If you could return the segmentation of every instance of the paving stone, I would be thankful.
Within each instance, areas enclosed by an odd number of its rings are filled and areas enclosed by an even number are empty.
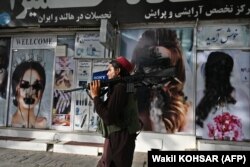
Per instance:
[[[60,153],[37,151],[18,150],[12,149],[0,148],[0,167],[95,167],[98,161],[101,157],[100,156],[96,156],[82,155],[76,154]],[[135,153],[132,167],[146,167],[147,165],[147,153]]]

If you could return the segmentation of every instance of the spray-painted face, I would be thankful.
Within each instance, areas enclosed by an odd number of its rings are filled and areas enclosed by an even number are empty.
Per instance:
[[[19,106],[22,107],[26,108],[31,108],[35,106],[39,101],[41,97],[43,90],[42,81],[41,83],[41,78],[37,72],[37,71],[30,69],[25,72],[23,77],[19,84],[18,88],[19,90],[18,98]]]
[[[20,88],[27,89],[31,87],[32,89],[37,91],[42,90],[43,87],[41,83],[39,82],[41,81],[36,80],[34,84],[32,86],[29,81],[22,80],[20,84]]]
[[[141,55],[135,58],[136,70],[137,72],[148,73],[161,70],[170,67],[170,57],[171,53],[168,49],[161,46],[155,46],[157,47],[152,47],[146,48],[140,51],[140,52],[144,52]]]

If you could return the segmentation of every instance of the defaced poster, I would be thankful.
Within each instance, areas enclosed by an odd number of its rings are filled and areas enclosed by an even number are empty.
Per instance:
[[[205,139],[218,140],[241,141],[246,141],[250,139],[250,121],[249,123],[250,113],[250,71],[250,51],[234,50],[227,50],[215,50],[211,51],[207,50],[197,52],[197,88],[196,95],[197,93],[196,116],[196,135]]]
[[[248,25],[231,25],[227,25],[199,26],[197,29],[197,46],[199,50],[197,53],[196,85],[197,85],[196,93],[197,101],[195,108],[196,116],[195,123],[196,121],[196,135],[204,139],[232,141],[249,141],[250,137],[250,123],[249,121],[250,115],[250,54],[249,49],[241,49],[250,47],[250,40],[249,36],[250,30]]]
[[[8,126],[14,127],[27,128],[37,128],[42,129],[49,128],[51,124],[51,114],[52,104],[51,106],[52,98],[52,83],[54,60],[54,49],[56,45],[56,36],[18,36],[13,39],[12,57],[10,77],[11,77],[10,89],[10,93],[9,110]]]
[[[137,29],[121,30],[121,46],[120,55],[128,58],[131,62],[135,64],[135,74],[148,74],[154,72],[159,72],[163,70],[174,66],[176,71],[175,76],[169,76],[168,80],[157,81],[158,84],[155,84],[155,78],[151,78],[143,81],[143,84],[136,91],[138,103],[138,109],[140,118],[144,125],[144,131],[148,131],[164,133],[189,134],[194,134],[194,113],[193,109],[194,101],[194,86],[193,81],[194,77],[193,58],[193,28],[149,28],[147,29]]]

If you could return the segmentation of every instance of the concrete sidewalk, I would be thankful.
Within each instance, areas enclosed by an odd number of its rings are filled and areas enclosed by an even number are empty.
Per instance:
[[[34,151],[18,150],[12,149],[0,148],[0,167],[95,167],[97,163],[100,158],[100,156],[94,156],[84,155],[74,154],[58,153],[39,151]],[[147,165],[147,153],[141,153],[137,152],[134,154],[134,158],[132,167],[146,167]]]

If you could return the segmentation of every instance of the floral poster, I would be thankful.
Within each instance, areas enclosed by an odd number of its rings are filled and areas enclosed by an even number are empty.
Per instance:
[[[197,55],[197,88],[196,95],[197,93],[196,114],[196,135],[205,139],[218,140],[243,141],[248,141],[250,138],[250,124],[249,120],[250,116],[250,73],[250,51],[234,50],[215,50],[213,51],[199,51]]]

